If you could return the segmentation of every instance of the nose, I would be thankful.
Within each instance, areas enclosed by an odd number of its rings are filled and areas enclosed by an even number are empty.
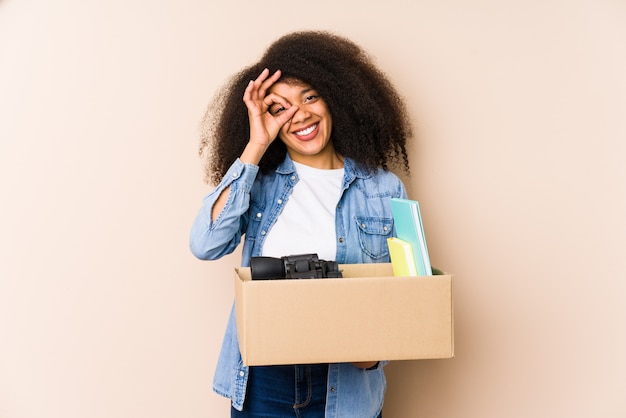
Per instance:
[[[292,122],[299,122],[306,121],[311,115],[310,111],[308,110],[306,106],[302,105],[298,108],[292,119]]]

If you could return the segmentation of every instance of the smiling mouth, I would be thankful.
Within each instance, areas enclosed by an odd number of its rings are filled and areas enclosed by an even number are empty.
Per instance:
[[[301,136],[305,136],[311,134],[317,128],[318,124],[314,124],[314,125],[300,131],[293,132],[295,133],[295,135]]]

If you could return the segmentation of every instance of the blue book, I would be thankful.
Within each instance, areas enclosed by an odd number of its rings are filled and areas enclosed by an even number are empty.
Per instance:
[[[413,253],[417,271],[419,276],[428,276],[432,275],[432,270],[425,238],[419,205],[417,201],[405,199],[392,198],[390,201],[397,237],[410,243]]]

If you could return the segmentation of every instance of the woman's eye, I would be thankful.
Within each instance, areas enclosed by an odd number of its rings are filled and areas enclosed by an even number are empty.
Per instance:
[[[309,103],[314,101],[320,97],[317,95],[309,95],[305,97],[305,103]]]
[[[277,106],[270,108],[270,113],[273,115],[277,115],[285,110],[286,109],[282,106]]]

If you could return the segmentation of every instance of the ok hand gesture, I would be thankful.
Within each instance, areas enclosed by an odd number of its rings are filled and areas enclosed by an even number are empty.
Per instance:
[[[276,138],[283,125],[289,121],[298,110],[298,106],[292,105],[283,98],[277,95],[268,92],[272,85],[277,82],[281,75],[280,69],[270,76],[268,69],[265,69],[255,80],[251,80],[246,88],[243,96],[243,100],[248,110],[250,129],[250,136],[248,145],[244,154],[252,147],[255,152],[255,157],[251,160],[246,162],[257,164],[260,159],[267,148]],[[279,106],[285,110],[274,115],[268,111],[272,105]]]

